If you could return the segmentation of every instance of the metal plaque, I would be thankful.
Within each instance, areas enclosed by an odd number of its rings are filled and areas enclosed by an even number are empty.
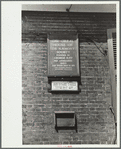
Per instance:
[[[76,81],[52,81],[51,83],[51,87],[52,91],[78,91],[78,82]]]
[[[70,76],[68,77],[74,76],[78,76],[80,75],[79,68],[79,55],[78,42],[78,38],[77,34],[69,35],[71,34],[65,34],[59,35],[55,34],[54,36],[53,34],[48,36],[48,76]]]

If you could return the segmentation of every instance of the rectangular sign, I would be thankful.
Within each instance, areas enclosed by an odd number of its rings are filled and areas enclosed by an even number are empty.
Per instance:
[[[78,42],[78,38],[77,34],[69,35],[71,34],[65,34],[59,35],[55,34],[54,36],[53,34],[48,36],[48,76],[67,76],[71,77],[74,76],[78,76],[80,75],[79,68],[79,57]]]
[[[76,81],[52,81],[51,84],[52,91],[78,91],[78,82]]]

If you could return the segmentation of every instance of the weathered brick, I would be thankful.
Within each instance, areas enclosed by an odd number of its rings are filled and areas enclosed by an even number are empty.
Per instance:
[[[86,14],[88,13],[70,13],[73,22],[78,26],[81,33],[79,36],[80,63],[81,79],[81,92],[78,94],[74,94],[70,92],[70,94],[53,94],[48,92],[48,83],[47,70],[48,60],[47,37],[47,32],[58,31],[64,32],[65,31],[76,31],[76,29],[70,21],[68,17],[67,13],[47,12],[48,13],[42,12],[24,12],[22,16],[23,20],[23,24],[22,31],[23,31],[22,38],[22,85],[23,88],[22,91],[23,99],[22,97],[23,119],[23,144],[47,144],[45,145],[57,144],[111,144],[114,136],[113,132],[114,128],[114,119],[111,113],[108,108],[108,104],[107,98],[111,99],[110,76],[109,68],[106,59],[100,52],[95,45],[90,39],[96,40],[96,45],[100,47],[101,46],[105,50],[107,50],[107,35],[106,33],[108,28],[115,28],[115,14],[111,13],[111,14],[106,13],[105,15],[98,13]],[[75,111],[76,116],[77,120],[77,134],[75,130],[61,130],[57,133],[55,129],[54,120],[54,111]],[[36,33],[40,32],[39,34],[36,38]],[[42,31],[46,32],[41,34]],[[26,20],[25,18],[29,18]]]

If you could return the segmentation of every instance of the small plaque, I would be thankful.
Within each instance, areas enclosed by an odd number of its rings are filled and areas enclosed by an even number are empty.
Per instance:
[[[78,91],[78,82],[76,81],[52,81],[51,85],[52,91]]]

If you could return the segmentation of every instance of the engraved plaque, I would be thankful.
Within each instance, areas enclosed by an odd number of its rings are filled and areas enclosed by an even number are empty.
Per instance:
[[[76,81],[52,81],[51,85],[52,91],[77,91],[78,89],[78,82]]]
[[[78,38],[77,34],[62,34],[56,35],[58,34],[53,34],[48,36],[48,76],[64,76],[69,77],[76,76],[80,76],[79,67],[79,57],[78,42]]]

